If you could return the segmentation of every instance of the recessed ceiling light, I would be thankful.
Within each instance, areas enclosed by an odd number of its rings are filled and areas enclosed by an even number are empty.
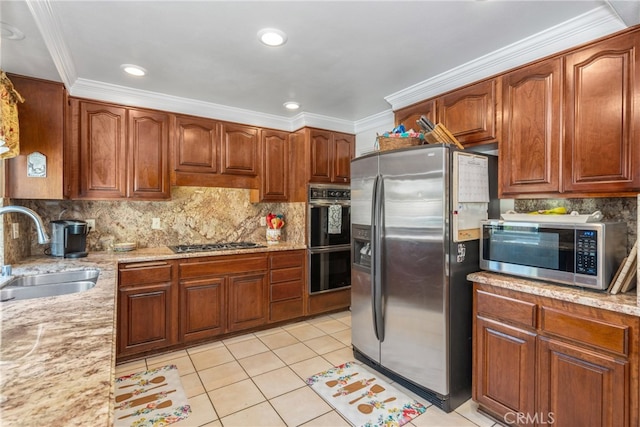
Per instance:
[[[147,73],[145,69],[139,66],[131,64],[122,64],[121,67],[122,70],[127,73],[134,76],[143,76]]]
[[[24,34],[19,29],[4,22],[0,22],[0,34],[3,39],[14,40],[21,40],[25,38]]]
[[[285,44],[287,40],[287,35],[283,31],[276,29],[270,28],[266,28],[258,31],[258,39],[263,43],[268,46],[276,47]]]
[[[296,110],[300,108],[300,104],[296,102],[291,101],[283,103],[284,107],[290,110]]]

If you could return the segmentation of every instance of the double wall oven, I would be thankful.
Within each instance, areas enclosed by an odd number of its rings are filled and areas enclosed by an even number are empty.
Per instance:
[[[342,289],[351,285],[350,216],[350,187],[341,185],[310,184],[308,191],[308,242],[309,290],[310,294],[314,294]]]

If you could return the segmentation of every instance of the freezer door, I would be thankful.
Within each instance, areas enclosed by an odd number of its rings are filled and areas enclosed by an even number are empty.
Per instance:
[[[358,350],[374,361],[378,362],[380,358],[380,345],[375,333],[373,306],[372,269],[371,263],[353,263],[357,258],[352,254],[351,285],[351,299],[352,345]],[[372,209],[374,185],[378,171],[378,155],[361,158],[354,160],[351,165],[351,225],[352,247],[361,250],[366,247],[365,251],[370,251],[372,223]]]
[[[383,178],[384,195],[383,218],[383,257],[382,264],[384,303],[384,340],[381,344],[381,365],[411,381],[442,395],[449,394],[447,350],[448,346],[447,319],[447,276],[445,262],[449,247],[448,234],[449,151],[442,145],[427,148],[388,153],[380,156],[380,174]]]

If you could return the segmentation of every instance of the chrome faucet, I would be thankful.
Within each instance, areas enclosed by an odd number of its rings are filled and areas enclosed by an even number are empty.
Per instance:
[[[11,212],[22,213],[32,218],[35,223],[38,237],[38,244],[45,244],[50,242],[49,236],[46,232],[44,224],[42,219],[37,213],[30,209],[25,207],[19,206],[10,205],[8,206],[0,207],[0,215]]]

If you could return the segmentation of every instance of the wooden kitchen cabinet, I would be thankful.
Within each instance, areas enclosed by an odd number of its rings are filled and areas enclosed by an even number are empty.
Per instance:
[[[272,322],[295,319],[304,315],[304,308],[305,302],[303,297],[305,286],[305,263],[306,251],[303,250],[272,253],[269,257],[269,301],[270,305],[269,314],[269,321]]]
[[[638,144],[640,116],[640,32],[635,31],[600,41],[565,56],[564,129],[565,135],[563,157],[564,191],[583,193],[611,193],[640,190],[640,148]]]
[[[226,331],[226,282],[224,277],[213,277],[196,279],[181,279],[179,283],[180,295],[179,338],[181,342],[195,341],[219,335]]]
[[[238,331],[262,325],[266,323],[268,319],[268,288],[266,268],[266,258],[264,271],[242,274],[233,274],[228,277],[228,300],[229,310],[228,325],[229,331]]]
[[[396,126],[403,124],[407,130],[413,129],[416,131],[421,131],[422,129],[416,122],[423,116],[424,116],[435,124],[436,122],[436,104],[435,99],[429,99],[395,111],[394,115]]]
[[[238,175],[250,177],[257,177],[259,164],[259,129],[254,127],[232,123],[223,123],[221,130],[221,173],[229,175]]]
[[[479,404],[480,409],[511,425],[545,425],[638,426],[638,398],[639,392],[638,355],[640,318],[605,310],[476,283],[474,289],[473,399]]]
[[[463,146],[471,146],[485,144],[497,141],[499,133],[499,122],[497,118],[497,107],[500,103],[500,79],[489,79],[450,92],[436,99],[437,115],[437,122],[443,124],[458,140]]]
[[[353,157],[355,150],[355,136],[353,135],[317,129],[308,128],[305,133],[305,137],[309,152],[307,158],[309,169],[308,178],[308,182],[323,183],[335,183],[348,184],[350,181],[350,161]]]
[[[149,110],[135,109],[111,104],[75,99],[71,99],[71,135],[70,162],[74,167],[72,171],[71,193],[73,198],[86,199],[117,199],[128,198],[142,200],[155,200],[170,198],[169,151],[169,114]]]
[[[257,189],[259,185],[259,145],[260,129],[254,127],[197,117],[182,115],[175,115],[172,136],[173,170],[171,182],[179,186],[201,186]]]
[[[260,144],[261,162],[260,189],[251,190],[251,202],[289,202],[289,132],[266,129],[262,129],[261,134]]]
[[[536,350],[535,305],[507,297],[496,295],[477,289],[474,296],[475,315],[473,320],[475,333],[473,367],[473,377],[477,380],[473,387],[473,398],[480,404],[494,414],[506,415],[510,413],[535,413],[535,354]]]
[[[65,118],[67,99],[67,94],[63,84],[22,76],[7,74],[16,89],[26,101],[18,105],[20,132],[20,155],[5,161],[5,197],[16,199],[63,199],[66,195],[64,169]],[[29,167],[26,156],[35,152],[43,154],[46,159],[46,177],[28,177]]]
[[[312,128],[303,128],[290,135],[289,163],[290,181],[290,202],[307,202],[307,183],[323,183],[350,184],[350,163],[355,154],[355,135]]]
[[[267,294],[267,253],[256,253],[248,255],[236,255],[194,258],[184,260],[179,263],[180,303],[180,336],[182,341],[190,341],[213,337],[223,333],[237,331],[264,324],[267,320],[268,303]],[[200,301],[193,299],[200,297]]]
[[[171,346],[177,342],[177,332],[175,318],[177,311],[177,299],[173,284],[174,263],[168,261],[154,261],[137,263],[119,264],[117,336],[117,356],[121,357],[160,349]]]
[[[190,116],[176,115],[172,117],[174,121],[173,148],[173,156],[174,170],[177,174],[186,173],[214,174],[218,173],[219,169],[220,146],[219,141],[219,123],[214,120]]]
[[[553,58],[509,73],[502,77],[502,137],[499,142],[499,187],[501,196],[534,194],[538,193],[551,194],[560,192],[560,157],[562,116],[561,112],[562,86],[562,58]]]

